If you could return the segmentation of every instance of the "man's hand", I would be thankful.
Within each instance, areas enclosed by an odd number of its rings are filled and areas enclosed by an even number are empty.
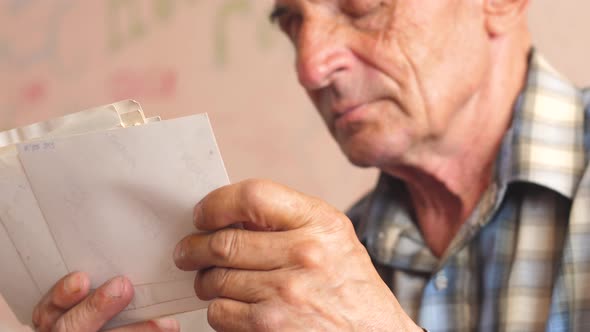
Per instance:
[[[184,270],[199,270],[195,282],[195,291],[199,298],[212,301],[208,309],[208,321],[214,329],[222,331],[265,331],[310,330],[355,331],[359,330],[382,331],[421,331],[403,311],[394,296],[375,270],[365,249],[358,240],[350,221],[345,215],[320,200],[308,197],[282,186],[268,182],[252,180],[214,190],[195,207],[195,224],[198,229],[207,232],[188,236],[177,245],[174,255],[177,266]],[[230,227],[243,222],[244,229]]]
[[[37,305],[33,314],[33,323],[37,331],[68,332],[92,332],[97,331],[130,303],[133,297],[133,288],[129,280],[123,277],[115,277],[91,293],[89,287],[90,283],[87,274],[76,272],[70,274],[59,280]],[[162,319],[127,326],[112,330],[118,332],[149,331],[160,332],[158,331],[174,332],[180,330],[178,323],[170,319]]]

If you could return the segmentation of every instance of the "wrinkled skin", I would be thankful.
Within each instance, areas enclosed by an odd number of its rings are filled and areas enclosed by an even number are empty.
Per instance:
[[[203,300],[214,300],[209,306],[208,319],[211,326],[219,331],[275,331],[314,330],[323,331],[390,330],[403,331],[420,330],[403,312],[393,295],[377,274],[366,251],[357,238],[350,222],[343,214],[321,201],[270,182],[250,180],[216,190],[207,196],[195,209],[195,226],[208,233],[187,236],[177,247],[175,257],[177,266],[184,270],[199,270],[195,283],[196,294]],[[238,221],[245,221],[246,229],[228,228]]]
[[[384,169],[406,164],[432,145],[444,145],[455,132],[449,130],[451,122],[462,116],[458,111],[473,99],[476,91],[482,85],[489,59],[483,11],[478,1],[451,0],[405,1],[384,1],[372,0],[338,1],[315,1],[277,0],[280,15],[275,19],[292,41],[297,52],[297,70],[301,85],[305,88],[335,139],[352,162],[364,166],[374,166]]]
[[[460,220],[469,213],[486,183],[486,175],[478,173],[493,156],[495,146],[508,121],[509,108],[519,86],[506,84],[506,76],[494,72],[496,81],[491,80],[492,54],[511,47],[513,40],[490,37],[508,29],[512,12],[503,8],[525,8],[527,0],[277,0],[273,18],[295,46],[298,78],[344,153],[355,165],[376,167],[407,182],[425,240],[434,252],[440,255],[453,235],[453,228],[438,219]],[[402,309],[392,293],[379,277],[346,216],[324,202],[267,181],[251,180],[218,189],[203,199],[195,208],[195,227],[206,232],[189,235],[180,241],[174,253],[175,262],[182,270],[197,271],[194,290],[201,299],[212,300],[207,314],[211,326],[220,331],[290,331],[294,330],[347,331],[421,331]],[[68,323],[93,322],[76,331],[94,331],[123,307],[133,294],[114,298],[103,297],[100,289],[88,297],[88,290],[83,290],[63,301],[55,290],[61,287],[59,282],[39,305],[36,322],[45,330]],[[450,174],[446,171],[460,169],[457,164],[477,171]],[[524,67],[503,65],[517,76]],[[465,149],[466,145],[478,146],[481,156]],[[490,86],[497,87],[510,86],[511,91],[490,90]],[[85,305],[94,298],[102,305]],[[480,159],[485,163],[469,165],[470,161]],[[467,186],[451,182],[461,178]],[[461,197],[460,192],[472,197]]]

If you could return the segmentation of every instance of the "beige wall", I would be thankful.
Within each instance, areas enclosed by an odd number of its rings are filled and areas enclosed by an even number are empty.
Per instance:
[[[576,83],[580,85],[590,85],[590,21],[587,17],[590,13],[590,1],[586,0],[531,0],[530,24],[535,44],[555,66]]]
[[[232,181],[253,177],[269,178],[323,198],[343,209],[374,183],[376,172],[351,168],[327,134],[319,118],[295,82],[292,66],[292,51],[288,43],[269,26],[266,18],[272,0],[94,1],[49,0],[45,1],[0,1],[0,129],[17,126],[129,97],[140,101],[149,115],[159,114],[167,118],[201,112],[209,112]],[[532,0],[531,23],[537,45],[557,66],[579,83],[590,83],[590,66],[585,65],[590,53],[587,34],[590,24],[584,16],[590,12],[590,0]]]

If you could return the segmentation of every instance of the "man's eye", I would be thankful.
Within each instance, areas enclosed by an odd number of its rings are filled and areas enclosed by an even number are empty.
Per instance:
[[[363,29],[373,29],[380,28],[380,23],[386,9],[386,5],[384,2],[380,2],[369,8],[365,8],[361,11],[351,12],[348,14],[353,24]]]

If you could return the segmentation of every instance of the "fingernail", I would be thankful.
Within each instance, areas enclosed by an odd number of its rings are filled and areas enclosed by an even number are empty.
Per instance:
[[[118,298],[122,296],[124,292],[125,288],[125,282],[124,282],[122,277],[117,277],[108,282],[106,286],[105,291],[108,296],[112,298]]]
[[[193,212],[193,222],[194,226],[198,228],[198,224],[199,224],[202,218],[202,201],[195,205]]]
[[[183,259],[185,254],[184,252],[182,243],[178,243],[176,247],[174,253],[174,260],[177,261]]]
[[[179,331],[180,329],[179,323],[174,319],[168,318],[162,318],[154,320],[154,322],[158,327],[159,329],[163,331],[172,332]]]
[[[67,294],[73,294],[78,293],[81,289],[81,279],[79,274],[74,274],[76,275],[71,276],[66,279],[64,284],[64,288]]]

